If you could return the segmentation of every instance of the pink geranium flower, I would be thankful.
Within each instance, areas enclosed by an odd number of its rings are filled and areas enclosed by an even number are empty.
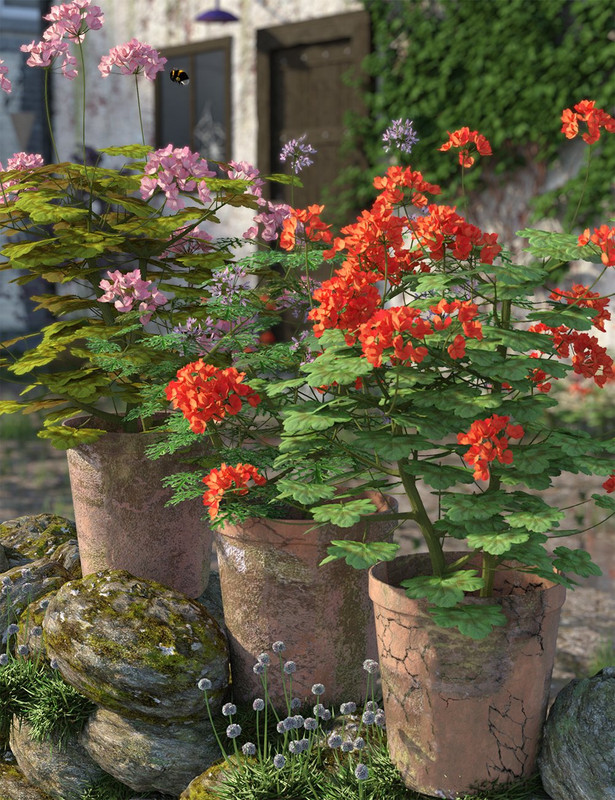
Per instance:
[[[140,184],[141,197],[145,200],[150,198],[154,193],[156,188],[160,188],[166,195],[168,208],[174,210],[185,207],[183,199],[179,197],[179,192],[193,193],[197,189],[200,200],[205,204],[211,200],[211,193],[205,182],[196,180],[197,178],[214,177],[216,173],[210,170],[206,161],[197,153],[192,152],[188,147],[180,148],[174,148],[169,144],[166,148],[160,149],[148,155],[143,177]]]
[[[0,58],[0,89],[7,93],[11,93],[12,87],[11,82],[6,76],[8,72],[8,67],[2,66],[4,62]]]
[[[100,29],[104,21],[104,17],[99,6],[91,6],[90,0],[72,0],[74,1],[51,7],[49,14],[43,17],[53,23],[43,33],[43,40],[53,40],[66,38],[77,43],[81,43],[87,31]]]
[[[21,51],[30,53],[30,57],[26,60],[27,65],[32,66],[48,67],[52,65],[55,59],[60,57],[63,58],[61,68],[65,77],[70,80],[74,79],[78,73],[76,67],[76,58],[70,54],[68,42],[64,42],[60,38],[56,39],[44,40],[37,42],[33,41],[28,45],[22,45],[20,48]]]
[[[157,73],[163,70],[167,60],[163,57],[151,46],[134,38],[128,42],[112,48],[107,56],[103,56],[98,67],[103,77],[108,77],[113,66],[117,66],[123,74],[138,74],[143,72],[146,78],[153,81]]]
[[[153,285],[151,280],[142,280],[139,269],[125,274],[118,270],[112,272],[108,270],[107,275],[110,280],[102,280],[99,285],[104,291],[103,295],[98,298],[98,302],[113,302],[116,309],[121,312],[127,312],[133,310],[133,306],[138,302],[138,310],[142,312],[140,322],[144,325],[151,320],[152,313],[158,306],[166,303],[168,298]]]
[[[5,171],[9,172],[15,170],[24,171],[44,165],[44,158],[39,154],[30,154],[23,152],[16,153],[7,160],[6,171],[0,162],[0,173]],[[0,205],[15,199],[17,195],[17,191],[9,192],[10,187],[17,185],[21,181],[17,178],[0,181]]]

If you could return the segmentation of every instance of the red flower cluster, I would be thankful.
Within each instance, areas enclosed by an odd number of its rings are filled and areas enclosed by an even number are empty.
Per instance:
[[[416,347],[412,341],[404,341],[403,333],[409,333],[410,339],[422,340],[426,335],[433,332],[432,327],[429,322],[421,318],[419,309],[404,306],[377,310],[366,323],[360,326],[359,339],[367,361],[377,367],[381,366],[383,350],[393,347],[394,352],[390,359],[392,363],[408,361],[419,363],[424,359],[428,352],[427,348],[420,346]]]
[[[238,463],[233,467],[222,462],[219,468],[214,468],[202,479],[208,489],[203,496],[203,504],[208,507],[208,512],[212,521],[217,516],[220,503],[227,491],[232,490],[234,495],[244,495],[248,493],[248,483],[251,478],[257,486],[266,484],[266,478],[258,473],[257,468],[250,464]]]
[[[596,108],[594,100],[582,100],[571,109],[564,109],[561,118],[563,123],[561,131],[568,139],[575,138],[579,132],[579,123],[584,121],[587,125],[587,132],[582,135],[582,139],[589,144],[595,143],[600,137],[600,128],[604,128],[609,133],[615,132],[615,119],[603,110]]]
[[[186,366],[177,371],[177,380],[171,381],[165,389],[167,399],[172,403],[174,408],[180,409],[190,424],[191,430],[195,433],[205,432],[207,421],[221,421],[226,414],[235,415],[242,409],[242,396],[253,408],[260,403],[260,396],[249,386],[242,383],[245,373],[240,373],[233,367],[221,369],[206,363],[201,359]]]
[[[573,351],[572,360],[574,372],[587,378],[593,378],[596,384],[602,387],[615,376],[613,359],[609,356],[606,349],[600,345],[597,338],[586,333],[568,329],[567,326],[549,327],[541,323],[529,327],[529,332],[547,333],[552,336],[555,347],[560,358],[570,358]],[[542,389],[543,392],[549,389]],[[544,380],[543,376],[540,380]]]
[[[473,422],[467,433],[459,433],[457,437],[459,444],[468,444],[472,446],[463,457],[467,464],[475,466],[473,477],[477,480],[488,480],[490,476],[488,464],[496,459],[501,463],[508,464],[512,463],[513,459],[512,451],[508,447],[508,437],[518,439],[523,438],[524,430],[520,425],[509,425],[510,416],[499,416],[494,414],[491,417]],[[504,435],[498,436],[503,431]]]
[[[309,311],[308,318],[314,322],[313,330],[316,337],[320,337],[325,329],[336,328],[346,331],[353,332],[370,318],[382,301],[380,294],[372,282],[372,278],[363,272],[358,271],[348,276],[339,274],[322,283],[321,287],[314,292],[314,298],[321,304]],[[347,333],[346,338],[347,344],[352,344],[356,338],[353,333]]]
[[[413,223],[412,230],[419,243],[429,254],[432,259],[437,260],[444,259],[446,247],[456,259],[468,259],[474,247],[480,248],[480,263],[491,264],[502,248],[497,242],[497,234],[491,234],[485,233],[475,226],[469,223],[452,208],[448,206],[434,205],[429,205],[429,212],[426,216],[417,218]],[[423,250],[412,253],[417,257],[425,255]]]
[[[609,297],[603,297],[598,293],[591,292],[588,287],[578,284],[574,284],[571,290],[566,290],[556,289],[550,295],[550,299],[558,300],[566,297],[568,305],[574,304],[579,307],[587,307],[595,309],[599,312],[592,320],[592,325],[601,331],[605,332],[604,322],[611,319],[610,312],[606,309],[610,301]]]
[[[378,200],[379,204],[395,205],[401,203],[404,198],[403,188],[414,190],[410,202],[419,208],[426,206],[428,202],[425,192],[436,195],[441,193],[441,189],[438,185],[427,183],[419,171],[414,171],[409,167],[404,169],[400,166],[390,166],[385,176],[379,176],[374,179],[373,184],[375,188],[381,190]]]
[[[593,234],[590,234],[590,229],[586,229],[578,238],[579,245],[586,245],[591,242],[597,245],[602,251],[601,259],[605,266],[615,266],[615,228],[610,228],[605,224],[596,229],[595,227]]]
[[[602,485],[602,486],[606,491],[608,493],[615,491],[615,471],[609,477]]]
[[[441,151],[447,151],[452,148],[460,148],[459,157],[459,163],[464,167],[470,167],[475,163],[475,158],[470,155],[470,145],[475,145],[478,154],[483,155],[492,155],[491,146],[487,139],[476,131],[472,131],[466,126],[449,134],[449,140],[442,145],[439,149]]]
[[[280,238],[280,246],[286,250],[292,250],[296,243],[298,222],[303,225],[303,237],[306,241],[315,242],[321,241],[328,244],[333,238],[330,230],[331,226],[324,223],[319,216],[324,209],[324,205],[311,205],[305,210],[291,209],[290,214],[283,222]]]

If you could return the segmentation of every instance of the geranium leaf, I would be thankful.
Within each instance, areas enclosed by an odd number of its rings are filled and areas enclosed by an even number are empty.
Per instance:
[[[482,588],[484,584],[483,579],[477,575],[477,570],[458,570],[451,574],[442,576],[419,576],[401,581],[400,585],[406,589],[407,596],[413,598],[426,598],[429,602],[441,607],[452,607],[462,600],[465,592],[471,592]]]
[[[345,385],[354,383],[358,377],[364,376],[373,371],[373,367],[365,358],[361,358],[351,353],[338,353],[328,349],[324,354],[319,356],[312,362],[305,364],[302,369],[308,376],[308,384],[313,387],[334,384]]]
[[[38,437],[44,439],[48,439],[55,448],[60,449],[69,449],[77,446],[81,444],[89,444],[97,440],[106,433],[104,430],[89,428],[75,428],[51,425],[36,433]]]
[[[513,528],[524,528],[533,532],[543,533],[548,531],[557,526],[556,523],[565,517],[565,512],[551,508],[547,508],[541,511],[536,510],[515,512],[507,515],[506,520],[509,525]]]
[[[579,549],[572,550],[563,546],[559,546],[554,549],[554,555],[553,566],[557,569],[565,573],[571,572],[582,577],[588,577],[592,575],[601,576],[602,572],[598,566],[591,561],[591,556],[587,551]]]
[[[302,504],[309,505],[321,499],[332,499],[335,495],[335,487],[328,484],[323,484],[285,479],[281,479],[276,483],[279,498],[290,497]]]
[[[592,494],[591,496],[597,506],[608,510],[615,511],[615,496],[602,495],[596,494]]]
[[[328,429],[337,423],[350,421],[351,417],[347,413],[343,412],[330,410],[318,412],[320,408],[328,408],[322,404],[316,403],[314,408],[311,404],[306,403],[304,406],[305,410],[295,410],[287,412],[284,421],[284,432],[291,434],[299,434]]]
[[[365,569],[377,563],[394,559],[400,546],[399,544],[382,542],[360,542],[348,540],[332,540],[331,545],[327,548],[328,556],[320,562],[319,566],[344,558],[347,564],[357,569]]]
[[[521,544],[529,539],[531,534],[527,531],[491,531],[493,532],[475,533],[469,533],[466,537],[467,541],[471,548],[478,550],[483,550],[488,553],[494,555],[501,555],[509,551],[513,544]]]
[[[477,605],[465,605],[460,607],[448,608],[437,607],[430,609],[430,613],[437,625],[447,628],[456,627],[461,634],[476,640],[481,640],[487,637],[496,626],[501,626],[507,624],[507,618],[499,605],[486,604],[481,606]]]
[[[316,507],[311,510],[315,521],[320,522],[329,522],[343,528],[350,527],[361,520],[363,516],[373,513],[377,511],[375,504],[369,499],[362,498],[342,503],[329,504]]]

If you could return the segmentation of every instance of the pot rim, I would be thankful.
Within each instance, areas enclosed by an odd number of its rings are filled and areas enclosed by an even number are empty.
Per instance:
[[[369,594],[374,605],[405,615],[429,616],[427,599],[414,599],[407,596],[404,588],[397,584],[411,575],[401,575],[391,580],[388,574],[390,569],[405,572],[404,567],[411,562],[422,558],[429,565],[429,555],[425,553],[398,556],[390,561],[382,561],[368,569]],[[566,588],[538,575],[514,569],[514,563],[510,563],[513,575],[521,578],[521,585],[543,592],[546,609],[549,613],[557,611],[562,607],[566,596]],[[511,608],[521,606],[526,593],[517,594],[501,594],[486,598],[465,595],[461,604],[472,605],[500,605]],[[446,551],[444,555],[447,560],[453,561],[473,551]],[[502,576],[505,572],[501,571],[496,575]],[[423,571],[417,574],[427,574]]]

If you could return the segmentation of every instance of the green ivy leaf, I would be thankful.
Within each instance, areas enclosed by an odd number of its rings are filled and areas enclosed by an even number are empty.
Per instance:
[[[332,499],[335,495],[335,488],[328,484],[298,481],[284,478],[278,481],[276,487],[279,489],[278,494],[278,498],[290,497],[300,503],[306,505],[310,505],[322,499]]]
[[[400,585],[406,589],[406,596],[413,598],[426,598],[429,602],[441,607],[452,607],[462,600],[465,592],[471,592],[481,589],[484,584],[483,578],[479,577],[476,570],[459,570],[445,576],[419,576],[401,581]]]
[[[312,509],[312,513],[315,521],[322,523],[329,522],[343,528],[350,527],[361,520],[363,516],[374,513],[377,509],[374,503],[368,499],[362,498],[343,503],[339,503],[323,505]]]
[[[507,624],[507,618],[499,605],[487,605],[467,605],[451,608],[438,608],[430,609],[430,613],[437,625],[447,628],[457,628],[461,634],[476,640],[481,640],[487,637],[495,627]]]
[[[319,566],[344,558],[347,564],[357,569],[366,569],[379,562],[393,560],[396,556],[400,545],[395,543],[375,542],[361,542],[346,540],[332,540],[331,545],[327,548],[328,556],[320,562]]]
[[[472,549],[481,550],[493,555],[502,555],[510,550],[512,544],[521,544],[525,542],[529,539],[531,534],[527,531],[491,531],[493,532],[475,533],[471,533],[466,536],[466,540]]]

